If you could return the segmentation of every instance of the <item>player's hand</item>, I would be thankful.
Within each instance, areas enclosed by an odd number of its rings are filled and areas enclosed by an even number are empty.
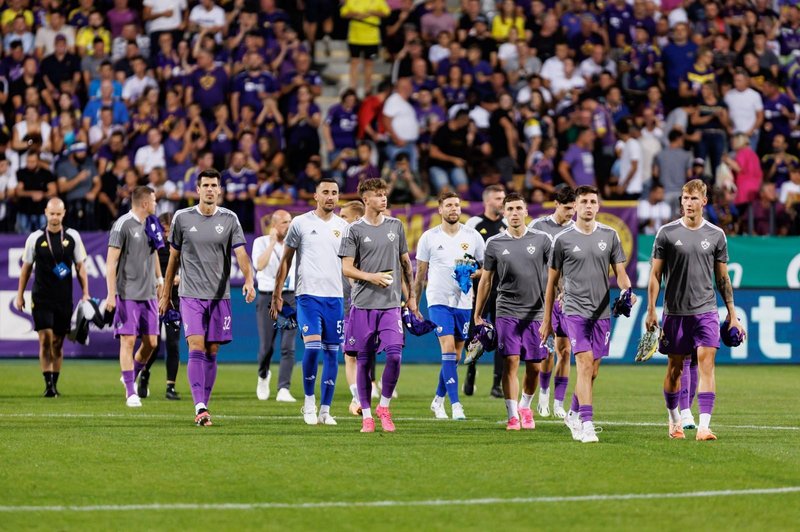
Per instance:
[[[105,301],[105,312],[113,312],[116,306],[116,294],[108,294]],[[157,298],[160,303],[164,293],[160,293]]]
[[[424,319],[419,311],[417,303],[415,296],[410,296],[406,301],[406,307],[419,319]]]
[[[637,297],[635,293],[632,292],[632,288],[628,290],[631,292],[631,306],[633,306],[635,305],[637,301]]]
[[[729,325],[728,329],[734,328],[734,327],[741,331],[745,339],[747,336],[746,331],[742,324],[738,318],[739,317],[730,317],[730,313],[726,319],[728,322],[729,320]]]
[[[89,293],[87,292],[82,295],[81,302],[85,302],[89,300],[91,297]]]
[[[658,320],[655,308],[651,308],[647,311],[645,324],[647,330],[650,331],[654,330],[658,323]]]
[[[271,303],[270,314],[273,320],[277,320],[278,315],[282,309],[283,304],[283,300],[278,292],[274,292],[272,298]]]
[[[391,274],[387,273],[377,272],[379,273],[373,273],[368,275],[367,281],[379,287],[384,288],[390,286],[393,282],[393,278]]]
[[[24,296],[19,295],[16,297],[15,304],[15,308],[20,311],[23,311],[25,307],[25,303]]]
[[[547,341],[547,338],[553,334],[553,330],[549,319],[544,319],[541,324],[539,330],[539,337],[543,343]]]
[[[255,291],[254,286],[252,281],[250,281],[245,283],[242,290],[243,295],[245,295],[245,301],[249,304],[255,300]]]
[[[481,316],[477,315],[473,319],[475,327],[477,327],[484,324],[485,322],[483,318]]]
[[[170,309],[171,305],[170,297],[169,296],[169,292],[165,291],[160,300],[159,305],[159,314],[163,316]]]

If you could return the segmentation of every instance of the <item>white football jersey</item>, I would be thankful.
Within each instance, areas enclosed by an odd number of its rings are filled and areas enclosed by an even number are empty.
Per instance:
[[[319,297],[332,297],[341,298],[343,293],[341,260],[338,253],[343,235],[348,224],[341,218],[334,214],[327,222],[318,217],[314,210],[293,219],[285,240],[285,244],[297,250],[294,258],[296,271],[296,295],[309,295]]]
[[[467,309],[472,309],[473,291],[463,292],[453,276],[456,260],[463,259],[465,254],[469,254],[481,263],[484,259],[485,244],[481,235],[474,229],[461,224],[459,230],[454,236],[450,236],[445,233],[440,225],[424,232],[417,244],[417,251],[416,258],[429,263],[426,297],[428,306],[437,305],[444,305],[452,308]]]

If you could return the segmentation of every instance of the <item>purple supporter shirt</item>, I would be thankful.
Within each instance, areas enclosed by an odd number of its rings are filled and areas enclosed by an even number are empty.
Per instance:
[[[245,71],[236,76],[232,84],[232,92],[236,92],[240,94],[239,104],[240,108],[245,105],[251,105],[255,110],[256,114],[260,113],[263,107],[262,96],[272,94],[278,92],[279,88],[276,80],[269,72],[253,72]]]
[[[157,126],[158,122],[154,117],[150,116],[143,117],[137,114],[131,117],[129,124],[128,149],[132,160],[135,156],[136,151],[147,144],[147,132],[153,127]]]
[[[310,142],[319,142],[319,135],[317,129],[311,126],[307,120],[304,120],[288,130],[288,142],[290,146],[296,146]],[[308,115],[312,116],[316,113],[320,113],[320,109],[314,102],[309,105]],[[296,102],[289,105],[289,114],[296,114],[299,106]]]
[[[174,123],[178,120],[186,118],[186,112],[181,106],[176,109],[172,110],[162,109],[159,120],[161,126],[163,131],[169,131]]]
[[[194,88],[193,98],[194,102],[198,103],[202,109],[212,109],[218,105],[226,102],[229,85],[228,77],[225,71],[222,67],[214,66],[211,71],[207,71],[200,69],[196,70],[191,74],[189,82],[190,86]]]
[[[357,193],[358,185],[362,180],[376,178],[380,178],[380,173],[376,167],[368,163],[362,165],[358,159],[347,159],[344,161],[345,167],[345,174],[344,193]]]
[[[447,121],[446,114],[444,110],[439,106],[433,103],[429,109],[422,109],[418,106],[415,107],[418,122],[425,131],[420,134],[417,142],[423,144],[429,144],[431,140],[430,126],[435,122],[442,124]]]
[[[456,104],[466,103],[467,92],[464,87],[455,88],[448,85],[445,85],[440,88],[445,99],[447,106],[451,107]]]
[[[462,74],[470,72],[471,67],[469,61],[465,58],[461,58],[456,61],[452,61],[449,57],[439,62],[436,74],[438,76],[444,76],[446,79],[449,75],[449,70],[452,65],[456,64],[462,69]]]
[[[794,107],[790,97],[783,93],[779,93],[777,98],[773,99],[763,97],[764,124],[763,128],[769,138],[773,138],[777,134],[783,134],[788,140],[791,133],[791,125],[788,118],[782,114],[782,109],[788,109],[792,111]]]
[[[623,35],[626,43],[631,43],[631,34],[630,30],[631,24],[634,18],[632,7],[626,4],[621,8],[610,2],[606,7],[602,17],[602,23],[607,27],[611,46],[616,46],[617,38],[618,35]]]
[[[210,149],[215,157],[222,157],[231,153],[234,149],[234,139],[228,137],[224,131],[217,136],[209,139],[210,143]],[[217,127],[217,122],[215,121],[207,125],[207,129],[210,135]],[[229,121],[228,126],[234,132],[234,126]]]
[[[186,173],[192,165],[190,157],[186,157],[182,163],[179,163],[174,160],[174,156],[182,150],[184,146],[184,139],[175,139],[169,136],[163,142],[165,155],[167,176],[169,180],[175,183],[180,183],[183,179]]]
[[[594,159],[591,150],[585,150],[573,143],[564,155],[562,159],[569,164],[571,175],[577,186],[586,185],[595,185]]]
[[[247,192],[250,187],[257,185],[257,177],[255,172],[247,168],[243,168],[240,172],[235,172],[230,168],[222,171],[222,185],[224,188],[226,193],[238,194],[242,192]]]
[[[426,89],[432,91],[437,88],[437,83],[431,78],[426,78],[423,82],[418,82],[412,78],[412,84],[414,93],[418,93],[421,90]]]
[[[318,72],[311,70],[302,76],[305,83],[312,87],[322,87],[322,79]],[[286,86],[292,84],[292,79],[298,74],[293,69],[291,72],[281,75],[279,86]],[[296,98],[297,89],[294,89],[288,96],[288,104],[290,108],[296,104]]]
[[[355,108],[349,111],[344,108],[341,104],[336,104],[330,108],[327,116],[325,122],[330,128],[331,136],[336,150],[341,150],[347,148],[356,148],[356,143],[355,135],[358,125],[358,120],[357,113]]]

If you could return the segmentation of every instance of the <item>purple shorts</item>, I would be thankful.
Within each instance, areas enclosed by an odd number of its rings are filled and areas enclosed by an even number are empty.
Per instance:
[[[115,338],[122,336],[132,336],[159,335],[159,320],[158,307],[156,299],[146,300],[141,301],[137,300],[126,300],[116,296],[116,307],[114,325],[114,332]]]
[[[353,348],[349,341],[351,337],[351,331],[349,315],[345,315],[343,328],[344,334],[341,346],[342,353],[349,354],[355,356],[356,352]],[[355,340],[354,338],[353,344],[355,344]]]
[[[519,355],[523,361],[537,362],[547,358],[548,350],[540,341],[539,328],[542,322],[531,320],[527,320],[509,317],[497,317],[495,323],[498,339],[498,354],[505,356]]]
[[[556,300],[553,307],[551,318],[552,328],[556,337],[567,337],[569,336],[566,330],[564,320],[564,316],[562,308],[560,301]]]
[[[563,323],[567,332],[573,352],[577,354],[583,352],[591,351],[595,360],[608,356],[609,352],[610,328],[610,319],[592,319],[579,316],[575,316],[563,315]]]
[[[698,347],[705,347],[720,348],[720,324],[717,310],[691,316],[678,316],[664,315],[663,320],[663,335],[659,345],[659,353],[666,354],[689,355]]]
[[[352,306],[349,318],[349,333],[346,338],[346,350],[360,352],[379,352],[391,345],[404,346],[404,331],[400,308],[380,309],[360,309]]]
[[[180,311],[184,325],[185,337],[196,335],[203,336],[206,342],[223,344],[228,343],[232,340],[232,319],[231,304],[229,299],[202,299],[187,297],[180,297]]]

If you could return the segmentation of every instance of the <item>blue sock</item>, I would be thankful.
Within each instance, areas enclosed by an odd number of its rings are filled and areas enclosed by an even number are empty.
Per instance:
[[[451,404],[459,403],[458,388],[458,380],[456,354],[454,353],[444,353],[442,356],[442,374],[444,382]]]
[[[323,347],[320,340],[310,341],[305,343],[305,349],[302,364],[304,394],[307,396],[313,396],[315,392],[315,384],[318,367],[318,359]]]
[[[444,398],[446,394],[446,389],[444,377],[444,370],[443,368],[440,370],[438,384],[436,392],[436,396],[439,397]]]
[[[321,406],[330,406],[333,399],[338,370],[338,360],[339,344],[324,344],[323,349],[322,384],[321,385]]]

